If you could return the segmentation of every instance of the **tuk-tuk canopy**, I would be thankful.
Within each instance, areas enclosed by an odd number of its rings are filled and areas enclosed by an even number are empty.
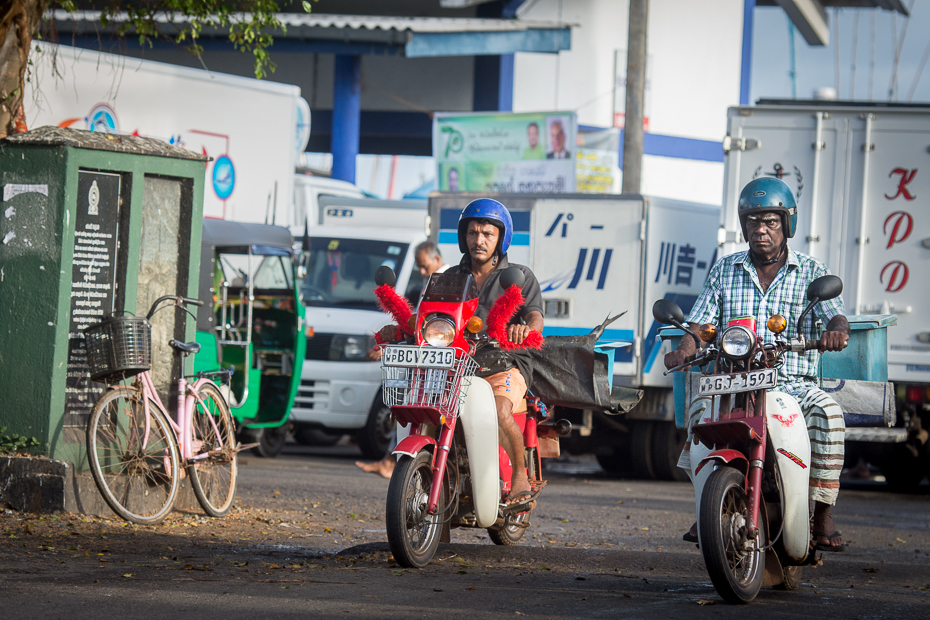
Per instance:
[[[293,240],[289,229],[279,226],[204,218],[203,223],[201,253],[201,271],[199,279],[199,299],[205,303],[197,312],[197,330],[213,333],[216,320],[214,313],[214,283],[213,260],[215,252],[231,254],[248,254],[250,247],[253,256],[291,256]]]
[[[212,219],[203,219],[202,247],[206,248],[217,248],[230,253],[247,253],[249,246],[252,246],[252,253],[256,255],[280,255],[282,249],[290,253],[293,242],[292,236],[288,229],[280,226]]]

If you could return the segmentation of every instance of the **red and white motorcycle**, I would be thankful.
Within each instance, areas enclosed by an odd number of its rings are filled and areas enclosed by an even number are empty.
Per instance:
[[[513,415],[523,433],[526,462],[513,465],[499,444],[496,402],[490,383],[474,375],[480,366],[473,357],[481,347],[516,347],[506,337],[506,325],[524,301],[520,289],[525,275],[517,268],[506,269],[500,280],[506,291],[488,313],[486,335],[481,333],[485,325],[475,314],[478,304],[478,290],[471,273],[432,274],[415,315],[408,302],[393,291],[394,273],[384,266],[376,273],[376,293],[383,308],[392,314],[407,343],[382,345],[383,397],[399,424],[409,431],[393,451],[398,458],[389,486],[385,511],[388,541],[395,560],[403,567],[422,567],[429,563],[449,527],[486,528],[492,541],[500,545],[516,545],[525,534],[535,502],[546,483],[541,477],[541,457],[558,456],[558,437],[569,434],[572,425],[567,421],[550,422],[545,405],[531,397]],[[532,489],[531,501],[520,511],[505,510],[500,506],[509,493],[512,466],[525,467]],[[524,346],[542,346],[542,335],[532,331]]]
[[[766,345],[757,337],[754,318],[733,320],[719,337],[715,326],[703,325],[699,339],[709,344],[701,351],[698,336],[684,325],[683,311],[673,302],[659,299],[653,306],[654,318],[661,323],[674,325],[694,338],[699,351],[682,365],[668,370],[666,374],[690,366],[704,367],[699,382],[698,397],[713,397],[705,418],[691,429],[696,440],[690,448],[700,546],[709,574],[717,592],[729,603],[751,602],[764,584],[793,589],[799,586],[802,567],[817,561],[810,547],[811,535],[809,493],[811,450],[806,422],[796,398],[777,390],[777,370],[787,352],[802,352],[818,348],[818,340],[806,340],[800,334],[803,321],[817,303],[840,296],[843,286],[841,279],[829,274],[810,283],[807,292],[808,304],[800,316],[795,337]],[[768,319],[767,328],[779,335],[787,328],[786,318],[775,314]]]

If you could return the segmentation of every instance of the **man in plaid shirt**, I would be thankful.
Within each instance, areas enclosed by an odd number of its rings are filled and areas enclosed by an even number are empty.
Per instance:
[[[741,192],[738,210],[744,237],[749,243],[749,250],[723,257],[712,268],[688,319],[692,330],[707,322],[723,330],[731,319],[750,316],[756,319],[756,336],[767,343],[775,342],[775,335],[766,328],[767,318],[775,313],[786,317],[788,327],[784,335],[790,338],[796,336],[797,322],[806,304],[806,289],[813,280],[829,273],[825,265],[816,259],[790,250],[787,246],[787,238],[793,237],[796,228],[797,208],[791,189],[779,179],[762,178],[751,181]],[[845,426],[840,406],[816,386],[820,352],[843,350],[850,334],[841,297],[816,304],[802,327],[804,339],[820,339],[820,349],[803,353],[788,352],[778,374],[778,390],[798,399],[809,430],[812,454],[809,496],[815,503],[812,544],[816,550],[843,551],[844,543],[833,522],[831,511],[838,494],[840,472],[843,466]],[[693,440],[691,427],[705,417],[711,404],[711,398],[696,398],[689,408],[688,439],[678,464],[693,477],[689,451]],[[682,338],[679,348],[665,356],[666,368],[673,368],[684,363],[686,358],[695,353],[695,344],[692,338]],[[697,543],[696,523],[682,539]],[[822,335],[817,328],[817,322],[827,327]]]

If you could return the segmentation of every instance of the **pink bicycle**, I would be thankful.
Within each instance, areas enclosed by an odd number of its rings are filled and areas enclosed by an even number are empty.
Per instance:
[[[162,521],[172,508],[182,476],[189,475],[194,493],[206,513],[214,517],[226,516],[234,499],[237,475],[237,454],[240,449],[235,439],[235,423],[225,398],[210,377],[222,375],[228,380],[229,372],[202,373],[195,377],[180,377],[177,384],[177,422],[171,418],[157,393],[149,372],[151,365],[151,318],[163,303],[170,300],[178,307],[191,314],[182,304],[203,305],[199,300],[166,295],[156,300],[145,317],[129,316],[112,317],[86,328],[85,334],[91,379],[112,385],[93,407],[87,430],[87,449],[92,475],[107,504],[121,517],[133,523],[152,524]],[[199,351],[201,345],[170,340],[169,345],[182,358]],[[131,385],[117,385],[128,377],[135,377]]]

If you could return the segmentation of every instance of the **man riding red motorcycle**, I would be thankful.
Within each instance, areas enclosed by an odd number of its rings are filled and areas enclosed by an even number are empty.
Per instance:
[[[766,342],[774,342],[775,335],[765,329],[767,318],[774,313],[786,316],[788,326],[795,326],[797,309],[802,308],[806,289],[813,280],[829,273],[825,265],[816,259],[790,250],[786,240],[795,236],[798,206],[790,189],[782,180],[767,177],[753,180],[741,191],[738,210],[744,238],[749,242],[749,250],[724,257],[714,265],[688,319],[692,330],[700,331],[702,323],[720,328],[739,318],[753,318],[760,329],[756,335]],[[816,378],[820,352],[843,350],[850,334],[841,298],[817,304],[814,314],[827,329],[819,338],[820,349],[804,353],[789,353],[779,371],[779,390],[791,395],[799,401],[809,431],[812,453],[809,496],[815,502],[812,547],[824,551],[843,551],[844,544],[832,521],[831,506],[835,504],[839,488],[839,475],[843,465],[845,427],[842,410],[836,402],[817,387]],[[688,420],[688,438],[678,465],[694,478],[689,448],[694,440],[692,427],[711,415],[709,398],[699,397],[691,403]],[[694,340],[686,337],[664,360],[668,369],[684,365],[696,351]],[[804,338],[817,339],[817,328],[813,319],[805,325]],[[689,542],[698,542],[696,525],[682,538]]]
[[[495,302],[506,291],[500,282],[501,273],[509,267],[517,267],[526,276],[522,288],[524,302],[507,328],[507,338],[512,344],[522,345],[532,331],[542,333],[544,321],[540,286],[529,267],[508,263],[507,254],[514,234],[511,215],[503,204],[493,199],[477,199],[468,204],[461,214],[458,225],[458,244],[464,255],[460,264],[448,270],[448,273],[471,273],[477,285],[479,295],[476,315],[486,323],[488,314]],[[513,419],[513,410],[520,405],[526,394],[527,384],[519,368],[513,367],[508,370],[485,377],[493,388],[498,417],[499,441],[512,463],[523,463],[524,445],[523,434]],[[510,491],[504,506],[511,511],[519,511],[531,501],[531,488],[524,467],[513,467]],[[397,329],[393,326],[387,326],[381,330],[381,338],[388,342],[396,340]]]

